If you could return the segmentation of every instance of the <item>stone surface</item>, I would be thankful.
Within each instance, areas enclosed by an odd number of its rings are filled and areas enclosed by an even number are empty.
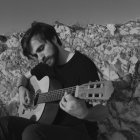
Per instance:
[[[98,25],[92,24],[84,26],[78,26],[76,25],[68,26],[58,22],[55,23],[54,26],[58,34],[62,40],[68,50],[78,50],[88,56],[95,63],[99,70],[99,73],[101,80],[112,80],[115,89],[110,99],[107,104],[110,113],[108,118],[102,122],[98,122],[99,126],[99,140],[140,140],[140,86],[139,78],[140,70],[139,72],[140,46],[140,20],[136,20],[120,24],[116,24]],[[18,98],[17,81],[20,75],[25,73],[33,67],[37,62],[27,60],[27,58],[23,56],[20,41],[24,33],[13,33],[12,35],[6,36],[0,36],[0,109],[0,116],[13,115],[18,115],[17,111],[19,103],[18,102]]]

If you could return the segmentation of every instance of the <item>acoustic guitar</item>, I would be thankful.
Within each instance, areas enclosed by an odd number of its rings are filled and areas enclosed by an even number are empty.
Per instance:
[[[89,103],[92,104],[97,101],[101,103],[103,103],[107,101],[111,96],[114,90],[113,85],[111,81],[106,81],[90,82],[85,84],[79,85],[73,87],[63,88],[63,89],[59,86],[53,86],[52,87],[53,83],[49,78],[48,76],[43,77],[41,80],[36,80],[38,79],[34,76],[33,75],[30,79],[30,84],[32,88],[32,90],[34,97],[32,105],[29,108],[25,109],[21,104],[18,109],[19,117],[30,119],[34,118],[35,121],[39,121],[41,118],[43,113],[50,112],[45,115],[47,118],[46,117],[47,122],[46,123],[50,124],[54,121],[59,105],[58,103],[66,92],[69,94],[71,94],[75,97],[84,100]],[[55,84],[53,85],[57,85],[56,81]],[[57,89],[55,89],[55,87],[59,88]]]

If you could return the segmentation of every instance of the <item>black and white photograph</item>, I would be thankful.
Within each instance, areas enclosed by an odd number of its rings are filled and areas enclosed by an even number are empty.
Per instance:
[[[0,3],[0,92],[0,140],[140,140],[140,0],[1,0]]]

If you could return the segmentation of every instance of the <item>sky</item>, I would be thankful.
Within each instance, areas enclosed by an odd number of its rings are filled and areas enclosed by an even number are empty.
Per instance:
[[[124,23],[130,20],[134,20],[138,18],[140,18],[140,0],[0,0],[0,34],[10,34],[14,32],[17,32],[24,31],[31,26],[29,25],[34,21],[36,21],[45,22],[50,24],[54,24],[55,21],[58,21],[64,24],[68,25],[72,25],[78,23],[82,25],[91,24],[97,24],[104,25],[112,23],[114,24],[117,23]]]

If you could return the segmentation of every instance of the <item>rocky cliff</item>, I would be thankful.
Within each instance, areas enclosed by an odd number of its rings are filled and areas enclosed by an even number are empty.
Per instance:
[[[140,47],[140,20],[136,20],[120,24],[116,24],[98,25],[92,24],[84,26],[72,25],[71,26],[56,22],[54,26],[58,34],[62,40],[68,50],[78,50],[83,53],[87,55],[98,67],[101,80],[109,80],[113,81],[115,89],[110,100],[108,101],[107,105],[110,112],[109,117],[105,120],[99,123],[99,140],[136,140],[140,139],[140,99],[139,101],[140,93],[140,86],[139,77],[140,73],[139,69]],[[23,74],[32,68],[37,62],[27,60],[27,58],[23,56],[20,41],[24,33],[13,33],[12,35],[6,36],[1,35],[0,38],[0,109],[1,107],[0,114],[1,116],[10,115],[18,115],[17,111],[18,107],[18,98],[17,81],[20,75]]]

